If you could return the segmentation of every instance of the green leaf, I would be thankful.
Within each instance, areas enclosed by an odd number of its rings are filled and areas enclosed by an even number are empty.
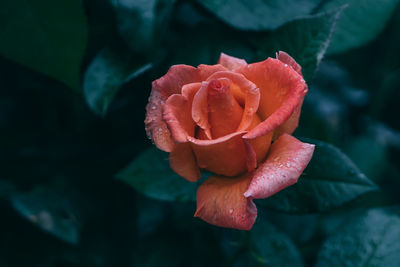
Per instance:
[[[122,180],[130,185],[138,191],[149,197],[160,200],[175,201],[186,202],[195,200],[197,188],[200,182],[194,183],[188,181],[174,173],[169,166],[168,153],[163,152],[152,146],[136,158],[132,163],[119,173],[117,175],[117,179]]]
[[[0,54],[6,58],[50,76],[66,84],[72,88],[76,89],[80,89],[80,69],[82,58],[86,49],[88,28],[84,12],[82,0],[62,0],[58,1],[44,0],[40,1],[30,0],[14,0],[12,1],[3,1],[0,5]]]
[[[364,175],[350,159],[337,148],[329,144],[317,140],[303,139],[304,142],[316,144],[315,151],[311,161],[298,181],[298,183],[282,191],[267,199],[256,201],[261,205],[269,208],[275,210],[292,213],[305,213],[325,211],[345,204],[369,192],[374,192],[378,191],[377,186]]]
[[[369,136],[365,135],[360,137],[354,138],[350,141],[346,148],[347,153],[351,159],[355,162],[364,173],[374,181],[379,183],[385,178],[384,174],[384,170],[387,169],[387,165],[390,161],[388,158],[388,154],[387,147],[381,142],[379,142],[375,136]],[[367,155],[365,152],[365,147],[368,147],[369,152]]]
[[[352,220],[336,231],[336,233],[327,239],[324,243],[319,253],[316,266],[400,266],[400,226],[400,217],[389,210],[384,210],[377,209],[370,210],[361,216]]]
[[[116,10],[117,24],[118,31],[122,37],[134,52],[143,53],[147,53],[153,56],[158,50],[154,50],[161,41],[167,32],[170,17],[175,1],[176,0],[113,0],[113,4]]]
[[[255,223],[250,233],[251,239],[251,253],[256,262],[263,266],[303,266],[303,263],[300,254],[292,241],[285,234],[281,232],[274,226],[265,220],[260,220]]]
[[[152,67],[151,63],[140,65],[134,62],[132,56],[127,52],[121,54],[121,50],[114,47],[107,47],[100,52],[93,60],[85,72],[83,86],[85,98],[91,110],[98,114],[103,116],[105,115],[110,104],[117,92],[123,84],[136,78],[141,75]]]
[[[344,4],[348,4],[348,7],[344,11],[338,23],[337,28],[332,38],[332,43],[328,49],[328,53],[340,53],[360,46],[366,44],[375,38],[384,28],[396,7],[399,1],[397,0],[384,0],[377,2],[373,0],[365,0],[361,1],[357,0],[331,0],[324,3],[318,11],[324,11],[340,7]]]
[[[270,1],[258,0],[250,0],[246,1],[238,0],[229,1],[229,2],[222,0],[198,0],[198,3],[202,5],[219,18],[225,22],[236,28],[244,30],[269,30],[274,29],[286,23],[295,19],[304,17],[310,14],[322,0],[274,0]]]
[[[343,9],[341,8],[333,11],[312,16],[312,17],[296,20],[284,25],[275,31],[261,42],[259,54],[259,59],[264,59],[266,56],[281,50],[290,54],[302,67],[302,71],[306,81],[310,82],[313,75],[324,55],[329,45],[330,40],[335,28],[336,23],[341,14]]]
[[[78,203],[85,199],[74,200],[75,195],[64,186],[62,189],[49,186],[39,186],[27,193],[17,193],[10,197],[11,204],[15,210],[25,218],[38,227],[43,230],[68,243],[75,244],[79,243],[79,237],[83,219],[82,212]]]

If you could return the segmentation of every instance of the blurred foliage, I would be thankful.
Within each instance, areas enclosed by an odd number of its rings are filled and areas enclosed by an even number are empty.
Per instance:
[[[0,163],[0,206],[2,212],[0,250],[0,266],[287,266],[335,266],[340,265],[395,266],[400,264],[399,251],[400,123],[398,116],[400,56],[400,8],[397,0],[374,1],[332,0],[272,1],[118,0],[18,1],[7,0],[0,3]],[[211,226],[193,217],[195,205],[192,201],[197,186],[173,175],[168,167],[165,153],[157,152],[145,135],[143,121],[152,81],[165,73],[171,64],[215,64],[221,51],[253,62],[274,55],[277,50],[289,52],[301,63],[310,89],[304,102],[300,125],[294,135],[320,140],[316,156],[297,184],[266,200],[258,201],[259,217],[252,231],[244,232]],[[147,158],[159,160],[149,165]]]
[[[66,0],[56,2],[50,1],[34,1],[30,0],[26,1],[16,0],[18,1],[5,1],[1,4],[0,13],[1,20],[0,24],[2,29],[0,37],[2,41],[0,45],[0,54],[5,57],[32,68],[37,71],[41,72],[61,81],[75,89],[80,89],[80,83],[79,77],[81,61],[86,48],[88,27],[87,25],[82,2],[81,0],[70,1]]]

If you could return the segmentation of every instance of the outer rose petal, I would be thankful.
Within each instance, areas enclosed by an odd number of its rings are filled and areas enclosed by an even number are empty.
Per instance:
[[[199,187],[197,193],[197,210],[194,216],[198,217],[211,224],[222,227],[233,228],[241,230],[250,230],[255,222],[257,215],[257,210],[255,205],[252,200],[244,197],[243,194],[246,190],[250,181],[250,174],[246,174],[239,177],[231,177],[229,178],[216,176],[212,176]]]
[[[214,73],[220,71],[228,71],[228,69],[223,66],[219,64],[214,65],[210,65],[200,64],[197,68],[199,71],[200,76],[202,80],[203,81],[208,80],[206,79]]]
[[[190,115],[190,109],[191,105],[184,96],[176,94],[169,96],[164,106],[163,118],[167,123],[169,129],[173,138],[176,142],[181,143],[187,142],[187,136],[193,136],[195,129],[195,124]]]
[[[188,140],[190,141],[197,160],[197,163],[200,168],[204,168],[214,173],[226,176],[236,176],[246,171],[246,153],[242,137],[245,132],[237,132],[212,140],[201,140],[189,137]]]
[[[168,97],[174,94],[179,94],[183,85],[190,83],[201,81],[199,70],[191,66],[185,65],[174,65],[169,70],[167,74],[152,83],[152,89],[146,111],[145,128],[148,136],[152,139],[157,147],[162,150],[167,152],[171,152],[174,146],[174,142],[171,138],[170,132],[162,118],[163,106]]]
[[[276,58],[282,62],[289,65],[290,66],[298,73],[303,76],[302,74],[301,67],[290,55],[283,51],[278,51],[280,52],[276,53]]]
[[[251,64],[237,70],[237,72],[243,73],[247,78],[253,82],[259,87],[261,96],[258,113],[264,121],[243,137],[247,139],[252,139],[266,134],[274,130],[287,121],[301,103],[307,91],[307,87],[303,78],[295,71],[280,61],[272,58],[269,58],[262,62]]]
[[[220,64],[227,68],[227,69],[232,70],[236,69],[243,66],[247,65],[247,63],[244,59],[240,59],[232,56],[226,55],[228,54],[221,53],[218,62],[218,64]]]
[[[197,165],[192,149],[189,143],[183,143],[179,144],[176,144],[173,151],[170,153],[169,157],[170,167],[179,175],[183,177],[189,181],[194,182],[201,178],[201,174],[200,170]]]
[[[267,153],[271,144],[272,136],[272,131],[268,134],[263,136],[260,136],[254,139],[243,139],[245,144],[247,159],[247,167],[249,172],[254,170],[257,166],[257,163],[259,163],[264,160]],[[254,128],[256,126],[260,123],[260,118],[259,120],[258,115],[254,116],[253,121],[250,127],[250,129]]]
[[[174,94],[169,97],[166,102],[163,108],[163,119],[167,124],[173,138],[175,142],[183,143],[187,141],[187,136],[194,136],[195,127],[195,123],[192,119],[191,113],[192,103],[195,94],[201,86],[201,83],[193,83],[182,86],[182,95]]]
[[[297,182],[299,177],[311,159],[312,155],[314,151],[315,145],[301,142],[295,138],[287,134],[284,134],[271,145],[270,152],[266,161],[255,171],[251,182],[248,189],[244,194],[245,197],[260,199],[266,198]]]
[[[178,174],[188,180],[193,182],[198,180],[201,176],[200,170],[197,164],[190,144],[188,143],[187,136],[193,136],[194,134],[195,124],[191,117],[191,104],[195,94],[201,85],[201,83],[193,83],[182,86],[182,95],[173,94],[169,97],[164,106],[163,118],[167,123],[173,137],[175,141],[180,143],[175,145],[169,156],[170,167]]]
[[[291,134],[294,132],[298,125],[300,117],[302,104],[304,99],[304,96],[300,103],[292,114],[287,121],[280,126],[274,131],[274,135],[272,139],[273,140],[277,139],[280,136],[285,133],[290,134]]]
[[[297,128],[300,116],[302,104],[304,99],[304,96],[300,103],[297,107],[295,111],[289,119],[282,125],[278,127],[274,133],[273,141],[274,140],[278,138],[278,137],[284,133],[292,134],[296,128]],[[284,63],[288,64],[290,66],[298,73],[303,76],[302,74],[301,67],[292,57],[285,52],[281,51],[278,51],[280,52],[276,54],[276,58]]]

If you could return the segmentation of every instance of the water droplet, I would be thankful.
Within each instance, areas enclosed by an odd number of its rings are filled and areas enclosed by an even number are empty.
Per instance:
[[[289,65],[285,64],[284,63],[284,67],[287,67]]]
[[[233,209],[231,209],[233,208],[229,209],[229,213],[232,214],[233,213]]]
[[[151,106],[151,109],[154,110],[156,109],[156,106]]]
[[[287,162],[286,165],[289,169],[291,167],[291,163],[289,162]]]

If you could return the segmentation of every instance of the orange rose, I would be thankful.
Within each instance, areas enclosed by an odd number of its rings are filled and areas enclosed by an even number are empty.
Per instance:
[[[219,226],[247,230],[251,229],[258,214],[253,199],[266,198],[295,183],[312,157],[314,145],[301,142],[290,135],[297,128],[302,103],[307,90],[307,86],[301,74],[301,67],[286,52],[278,52],[277,59],[269,58],[259,63],[247,64],[245,60],[232,57],[222,53],[217,65],[200,65],[196,68],[186,65],[175,65],[170,68],[166,75],[153,82],[145,121],[146,131],[159,149],[170,153],[169,159],[171,168],[179,175],[193,182],[200,178],[201,168],[215,173],[200,186],[197,192],[197,210],[195,215],[209,223]]]

